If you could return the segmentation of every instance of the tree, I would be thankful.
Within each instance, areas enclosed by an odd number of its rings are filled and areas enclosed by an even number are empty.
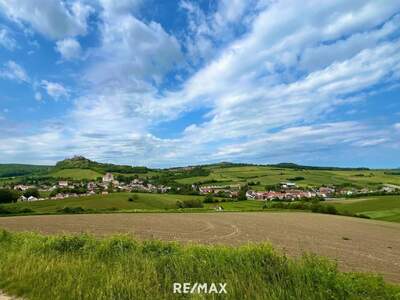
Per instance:
[[[10,203],[15,202],[17,201],[19,197],[19,193],[15,191],[6,189],[0,189],[0,203]]]
[[[207,194],[204,199],[204,203],[213,203],[214,201],[214,199],[212,195],[211,194]]]
[[[248,187],[249,186],[245,185],[241,187],[239,191],[238,198],[239,201],[243,200],[247,200],[246,195],[247,190],[248,192]]]
[[[40,194],[37,188],[30,188],[26,190],[25,190],[23,194],[25,197],[30,198],[28,197],[32,196],[36,198],[39,198],[40,196]]]

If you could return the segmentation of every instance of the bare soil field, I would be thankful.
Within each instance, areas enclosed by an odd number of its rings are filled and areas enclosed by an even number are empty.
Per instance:
[[[386,280],[400,283],[400,224],[348,217],[306,213],[281,212],[271,213],[252,213],[157,213],[135,214],[114,214],[60,215],[13,217],[0,217],[0,228],[16,231],[36,231],[47,234],[64,233],[78,233],[85,232],[101,236],[120,233],[131,234],[141,239],[159,239],[163,240],[209,244],[223,244],[236,246],[252,242],[268,242],[290,256],[298,256],[305,252],[311,252],[336,260],[341,270],[352,271],[372,272],[382,274]]]

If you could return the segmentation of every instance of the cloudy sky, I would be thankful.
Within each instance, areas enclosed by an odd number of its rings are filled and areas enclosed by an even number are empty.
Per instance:
[[[260,163],[293,162],[310,165],[400,167],[400,0],[354,0],[350,1],[206,0],[0,0],[0,163],[10,162],[48,164],[76,154],[100,161],[159,167],[226,161]]]

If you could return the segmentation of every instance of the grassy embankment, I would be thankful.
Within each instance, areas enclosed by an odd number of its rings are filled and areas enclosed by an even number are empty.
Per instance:
[[[139,242],[127,237],[116,237],[98,240],[87,236],[46,236],[30,233],[10,233],[0,230],[0,288],[10,294],[32,299],[174,299],[181,297],[172,293],[173,282],[227,283],[227,294],[219,298],[227,299],[397,299],[400,295],[400,287],[385,284],[382,278],[364,274],[350,273],[340,273],[332,262],[313,256],[306,256],[299,260],[290,259],[276,253],[269,245],[252,245],[235,248],[219,246],[181,245],[156,241]],[[190,295],[196,299],[212,298],[218,299],[218,295]]]

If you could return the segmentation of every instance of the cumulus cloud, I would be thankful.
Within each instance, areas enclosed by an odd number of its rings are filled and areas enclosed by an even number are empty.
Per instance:
[[[400,3],[391,1],[384,4],[376,1],[340,1],[316,3],[312,1],[222,1],[209,12],[203,11],[194,2],[182,1],[181,5],[189,14],[189,27],[183,37],[177,38],[155,21],[143,20],[137,14],[140,1],[125,1],[117,2],[102,0],[99,16],[99,46],[89,50],[88,61],[81,76],[86,88],[73,103],[73,107],[64,117],[62,126],[46,127],[34,137],[35,141],[44,141],[44,145],[32,142],[32,156],[40,155],[47,145],[49,153],[62,157],[75,152],[85,154],[95,159],[134,163],[160,166],[226,160],[242,160],[268,163],[273,158],[313,159],[316,153],[323,156],[333,150],[344,153],[366,147],[381,149],[390,145],[398,145],[392,125],[377,128],[365,122],[348,120],[354,116],[336,114],[338,109],[364,99],[372,88],[395,86],[400,77],[400,60],[399,21]],[[164,81],[171,80],[171,73],[180,71],[192,62],[192,55],[204,59],[204,64],[188,71],[189,77],[170,89]],[[68,96],[69,92],[60,84],[42,81],[42,87],[55,98]],[[163,138],[157,129],[170,126],[185,119],[186,128],[174,134],[175,138]],[[25,151],[25,140],[21,138],[17,143],[7,142],[0,151]],[[201,109],[203,116],[191,122],[188,114]],[[191,52],[190,44],[196,49],[204,50],[203,54]],[[238,20],[244,22],[239,31],[236,24]],[[211,55],[204,54],[211,49]]]
[[[67,38],[56,42],[56,49],[61,55],[63,59],[68,60],[79,58],[81,53],[81,47],[79,43],[76,39],[71,38]]]
[[[62,85],[60,83],[52,82],[46,80],[42,80],[41,83],[41,85],[45,90],[49,96],[56,100],[57,100],[60,98],[66,98],[70,95],[69,94],[66,88]],[[39,101],[40,99],[42,97],[39,97]]]
[[[1,46],[9,50],[14,50],[16,47],[16,43],[15,39],[12,38],[9,33],[5,28],[0,28],[0,46]]]
[[[25,69],[14,61],[11,60],[5,63],[4,62],[3,68],[0,68],[0,77],[5,78],[10,80],[14,80],[20,82],[29,82],[29,77],[26,72]]]
[[[181,61],[182,57],[179,44],[177,40],[174,36],[168,34],[159,23],[153,22],[145,23],[126,11],[116,17],[108,12],[109,6],[105,6],[102,17],[101,32],[101,46],[91,52],[90,58],[93,62],[86,72],[86,79],[98,86],[112,86],[120,88],[128,87],[139,90],[148,89],[147,82],[152,81],[158,83],[162,81],[163,76],[177,64]]]
[[[69,1],[67,2],[59,0],[43,0],[39,1],[33,0],[16,1],[10,0],[0,0],[0,7],[2,12],[8,17],[16,22],[29,24],[33,29],[50,38],[55,39],[62,39],[62,38],[86,34],[87,30],[87,19],[92,11],[91,7],[79,1]]]

